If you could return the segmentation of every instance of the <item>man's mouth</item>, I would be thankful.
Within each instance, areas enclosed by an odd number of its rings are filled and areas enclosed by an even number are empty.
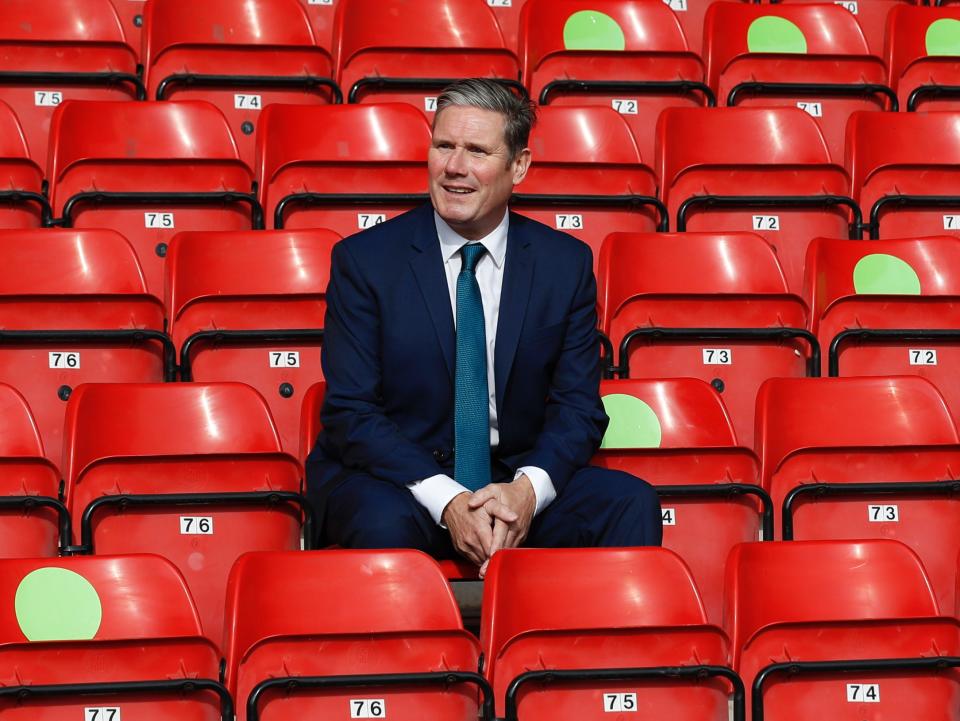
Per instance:
[[[444,186],[444,190],[450,193],[456,194],[460,194],[465,195],[474,192],[473,188],[468,188],[449,186]]]

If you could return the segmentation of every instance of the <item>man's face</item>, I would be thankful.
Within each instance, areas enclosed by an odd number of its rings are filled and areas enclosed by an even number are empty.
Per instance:
[[[431,147],[428,154],[428,166],[430,178],[430,194],[435,210],[454,230],[467,239],[477,240],[492,232],[502,219],[514,186],[524,179],[530,160],[530,151],[526,148],[511,161],[504,135],[505,118],[497,112],[468,106],[446,106],[435,118]]]

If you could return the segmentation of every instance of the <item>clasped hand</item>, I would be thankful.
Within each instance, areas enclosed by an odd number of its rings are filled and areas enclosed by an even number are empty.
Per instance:
[[[511,483],[492,483],[473,493],[465,492],[453,498],[444,510],[442,518],[450,533],[453,544],[457,551],[480,567],[480,577],[484,577],[490,557],[500,549],[517,547],[525,540],[535,511],[536,497],[531,483],[526,475],[521,475]]]

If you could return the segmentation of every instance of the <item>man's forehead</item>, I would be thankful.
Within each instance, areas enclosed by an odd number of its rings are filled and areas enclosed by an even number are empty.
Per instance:
[[[495,111],[468,105],[452,105],[444,108],[436,113],[433,121],[432,132],[434,136],[443,136],[451,134],[459,134],[493,136],[502,143],[505,139],[506,119],[504,115]]]

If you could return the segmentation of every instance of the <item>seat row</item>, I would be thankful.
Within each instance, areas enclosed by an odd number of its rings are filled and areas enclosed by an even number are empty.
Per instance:
[[[115,231],[87,229],[0,231],[0,259],[7,271],[0,273],[0,380],[18,387],[33,409],[49,459],[59,463],[64,402],[76,386],[84,382],[241,381],[255,387],[268,402],[285,450],[302,456],[312,439],[302,440],[301,404],[323,377],[320,361],[331,248],[339,236],[325,230],[181,232],[174,236],[167,254],[164,298],[148,288],[132,247]],[[741,441],[752,446],[756,392],[767,377],[920,375],[934,382],[952,410],[960,409],[957,363],[960,239],[948,236],[884,241],[813,240],[807,249],[803,292],[791,290],[774,248],[754,233],[691,233],[679,234],[610,234],[600,246],[598,320],[605,346],[603,366],[609,378],[695,377],[708,382],[721,393]]]
[[[217,646],[204,637],[182,575],[161,558],[149,555],[0,561],[0,651],[4,659],[0,709],[12,718],[84,718],[192,719],[276,719],[328,718],[597,720],[632,713],[694,721],[742,721],[747,718],[809,719],[812,713],[844,721],[859,721],[866,716],[955,721],[960,659],[960,622],[936,604],[921,563],[910,550],[893,540],[740,544],[728,556],[723,626],[708,621],[689,570],[675,554],[660,548],[511,550],[495,554],[484,589],[480,642],[464,631],[451,590],[434,561],[415,551],[322,551],[303,553],[248,553],[230,571],[221,673]]]
[[[721,614],[723,562],[731,547],[740,542],[780,539],[895,538],[909,545],[922,559],[942,607],[956,606],[955,562],[960,550],[956,467],[960,445],[957,428],[940,392],[922,377],[892,377],[821,379],[771,379],[762,384],[757,401],[756,450],[739,439],[719,393],[706,382],[691,378],[604,381],[600,392],[611,424],[592,463],[632,473],[654,485],[663,507],[664,545],[678,553],[693,571],[709,618],[717,620]],[[25,399],[10,386],[0,385],[3,481],[0,557],[160,552],[180,567],[193,591],[209,634],[216,640],[227,571],[238,555],[250,550],[295,550],[316,543],[318,523],[303,493],[303,470],[294,454],[284,450],[264,398],[243,383],[194,383],[187,384],[89,383],[76,387],[66,405],[61,473],[48,457]],[[320,388],[304,401],[301,437],[307,450],[320,430]],[[449,567],[452,577],[471,577],[476,569]]]
[[[602,239],[614,231],[756,231],[775,247],[791,291],[800,290],[807,244],[812,237],[910,237],[957,232],[960,225],[957,165],[960,160],[960,115],[956,111],[907,114],[856,112],[848,122],[845,164],[833,161],[814,119],[797,108],[669,108],[661,113],[653,162],[642,157],[625,121],[610,108],[593,107],[546,107],[530,141],[536,160],[512,199],[513,209],[583,239],[597,252]],[[0,227],[60,226],[116,229],[133,244],[152,292],[162,287],[163,258],[172,234],[182,230],[238,230],[256,228],[328,228],[345,237],[426,201],[429,126],[422,113],[403,105],[297,107],[280,105],[265,109],[258,135],[256,172],[242,162],[222,114],[202,101],[161,104],[69,101],[55,111],[50,161],[45,174],[28,158],[14,119],[0,107]]]
[[[644,156],[652,148],[653,128],[661,109],[672,106],[728,105],[801,106],[817,119],[835,157],[841,156],[846,119],[855,110],[956,109],[958,44],[952,33],[960,12],[953,8],[927,8],[886,0],[866,0],[863,13],[890,11],[886,55],[869,47],[855,15],[840,5],[712,3],[706,13],[703,60],[684,35],[679,16],[691,13],[644,0],[532,0],[523,5],[519,55],[505,45],[492,8],[481,0],[448,0],[440,14],[429,0],[340,0],[336,7],[335,38],[330,47],[316,41],[307,14],[334,11],[334,5],[304,4],[298,0],[250,0],[239,13],[229,0],[205,3],[201,10],[187,0],[153,0],[146,6],[140,66],[109,0],[72,0],[71,13],[49,12],[43,3],[8,1],[0,18],[0,42],[6,51],[0,69],[0,99],[14,107],[27,134],[31,157],[42,165],[47,154],[47,133],[53,108],[67,99],[211,100],[225,114],[246,162],[253,163],[255,131],[262,109],[274,103],[407,102],[430,114],[440,89],[454,77],[495,76],[519,92],[529,92],[543,104],[601,104],[619,110],[638,136]]]

